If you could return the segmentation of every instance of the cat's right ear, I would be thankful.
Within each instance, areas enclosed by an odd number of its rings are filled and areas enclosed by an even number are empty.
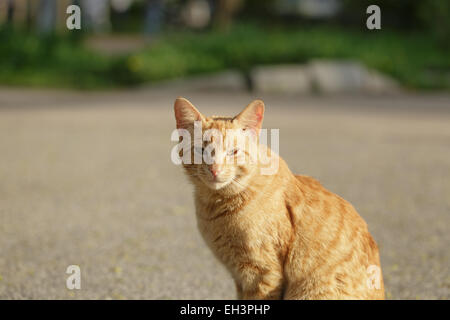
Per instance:
[[[186,129],[193,126],[194,121],[204,121],[205,119],[203,115],[186,99],[181,97],[179,97],[175,100],[174,107],[176,122],[177,129]]]

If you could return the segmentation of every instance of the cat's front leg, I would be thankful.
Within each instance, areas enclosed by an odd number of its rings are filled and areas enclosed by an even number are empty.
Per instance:
[[[283,293],[283,278],[281,272],[273,271],[267,271],[263,273],[254,272],[254,270],[244,270],[241,274],[240,281],[236,282],[238,297],[238,299],[249,300],[277,300],[282,299]]]
[[[281,284],[273,285],[268,284],[262,281],[255,286],[248,288],[243,289],[240,299],[245,300],[281,300],[283,295],[283,290]]]

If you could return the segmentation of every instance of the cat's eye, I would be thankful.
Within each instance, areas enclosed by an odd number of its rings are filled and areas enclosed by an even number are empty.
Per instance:
[[[231,156],[236,155],[239,151],[240,150],[236,148],[234,149],[233,149],[229,151],[228,150],[228,155]]]

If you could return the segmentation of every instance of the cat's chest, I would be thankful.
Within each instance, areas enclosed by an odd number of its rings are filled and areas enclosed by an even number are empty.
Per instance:
[[[240,202],[227,203],[218,201],[212,204],[210,203],[207,204],[199,202],[196,203],[196,210],[198,227],[200,232],[207,242],[212,245],[216,245],[224,241],[241,242],[244,237],[248,239],[247,235],[258,223],[251,223],[251,222],[256,214],[251,204],[242,205]]]
[[[198,228],[205,242],[215,255],[229,270],[233,275],[239,275],[241,266],[246,265],[266,266],[268,262],[278,261],[281,252],[284,252],[288,239],[283,240],[283,235],[289,236],[288,222],[284,223],[282,215],[277,214],[282,212],[269,212],[258,206],[249,205],[237,212],[228,212],[224,215],[216,218],[207,217],[210,212],[203,212],[201,207],[197,208]]]
[[[205,213],[200,208],[197,214],[198,229],[208,247],[209,247],[217,258],[233,270],[232,264],[242,259],[253,261],[256,255],[253,249],[262,243],[268,243],[264,239],[265,233],[256,231],[258,228],[255,223],[250,222],[252,212],[245,209],[232,213],[226,213],[222,216],[213,219],[203,218]],[[234,258],[230,262],[230,256]]]
[[[261,201],[254,200],[243,205],[239,203],[227,203],[223,205],[218,201],[214,206],[206,205],[200,202],[196,202],[197,222],[199,231],[208,245],[213,249],[222,249],[226,248],[234,250],[246,249],[255,247],[260,248],[262,244],[272,245],[274,235],[280,232],[280,227],[284,221],[282,209],[275,208],[269,205],[261,205]]]

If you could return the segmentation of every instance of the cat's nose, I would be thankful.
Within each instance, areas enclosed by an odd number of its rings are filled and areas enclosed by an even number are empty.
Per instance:
[[[211,166],[209,169],[213,177],[216,178],[217,176],[220,172],[219,168],[216,166]]]

